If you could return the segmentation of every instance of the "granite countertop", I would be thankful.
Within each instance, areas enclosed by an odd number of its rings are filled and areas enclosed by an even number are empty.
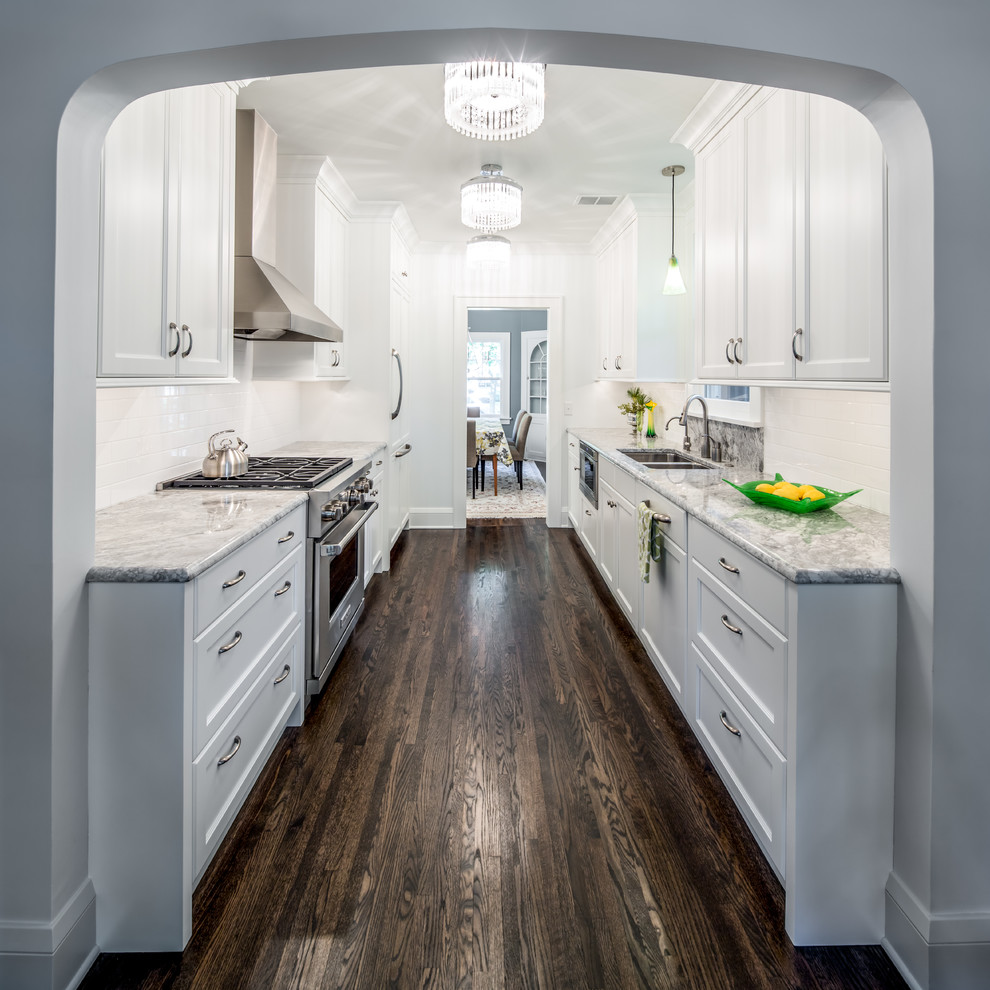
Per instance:
[[[667,498],[758,559],[795,583],[899,583],[900,577],[890,562],[889,517],[872,509],[845,502],[833,508],[806,514],[796,514],[759,506],[724,484],[722,477],[739,483],[753,480],[756,474],[730,466],[712,464],[711,470],[665,471],[647,468],[620,453],[618,448],[648,448],[646,441],[633,442],[628,430],[570,428],[568,432],[598,450],[599,454]],[[659,438],[652,446],[672,446]]]
[[[213,489],[200,488],[159,490],[103,509],[96,513],[94,562],[87,575],[87,582],[187,582],[309,500],[305,490]],[[269,455],[350,456],[357,462],[385,449],[385,442],[300,441],[262,453]]]

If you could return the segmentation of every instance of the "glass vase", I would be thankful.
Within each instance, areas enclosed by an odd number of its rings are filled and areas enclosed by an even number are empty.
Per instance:
[[[645,435],[648,438],[656,438],[656,433],[654,423],[654,412],[653,408],[647,408],[647,417]]]
[[[644,410],[641,409],[636,411],[635,418],[635,425],[634,432],[637,437],[642,434],[643,424],[643,416]]]

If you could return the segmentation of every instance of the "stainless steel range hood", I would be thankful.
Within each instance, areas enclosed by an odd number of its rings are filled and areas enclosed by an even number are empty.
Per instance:
[[[343,341],[343,331],[275,267],[277,135],[255,110],[237,110],[236,117],[234,336],[242,339],[326,342]]]

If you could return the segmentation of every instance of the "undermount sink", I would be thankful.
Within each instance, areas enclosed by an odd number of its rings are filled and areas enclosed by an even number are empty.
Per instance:
[[[640,448],[628,449],[619,448],[619,452],[648,468],[664,470],[710,469],[713,465],[693,459],[679,450],[671,448],[645,449]]]

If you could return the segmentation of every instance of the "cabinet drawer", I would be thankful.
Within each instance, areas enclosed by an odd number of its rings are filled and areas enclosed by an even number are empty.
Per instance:
[[[615,491],[629,502],[635,502],[635,497],[637,480],[621,468],[615,465],[610,464],[612,477],[609,481]]]
[[[247,594],[259,579],[304,543],[306,523],[306,506],[302,505],[196,578],[194,593],[195,602],[194,625],[197,634],[211,624],[228,608]]]
[[[787,640],[740,599],[728,592],[696,561],[691,562],[692,603],[691,608],[691,635],[712,665],[746,707],[748,713],[782,752],[786,751],[787,664]]]
[[[685,511],[644,483],[640,482],[636,485],[635,496],[635,505],[638,509],[639,501],[647,501],[654,511],[670,518],[670,523],[662,522],[659,525],[665,539],[672,539],[682,550],[687,550],[687,515]]]
[[[692,645],[690,660],[694,682],[695,705],[693,715],[695,731],[742,814],[780,876],[784,875],[784,847],[786,762],[765,737],[731,692]]]
[[[702,523],[691,519],[691,555],[731,591],[778,629],[786,633],[786,579]]]
[[[303,638],[301,622],[272,658],[223,728],[193,764],[193,873],[197,878],[211,858],[268,757],[300,695]]]
[[[300,621],[304,589],[304,549],[298,546],[290,558],[254,585],[250,592],[229,612],[196,639],[194,645],[193,734],[193,753],[197,755],[236,706],[288,628]]]

